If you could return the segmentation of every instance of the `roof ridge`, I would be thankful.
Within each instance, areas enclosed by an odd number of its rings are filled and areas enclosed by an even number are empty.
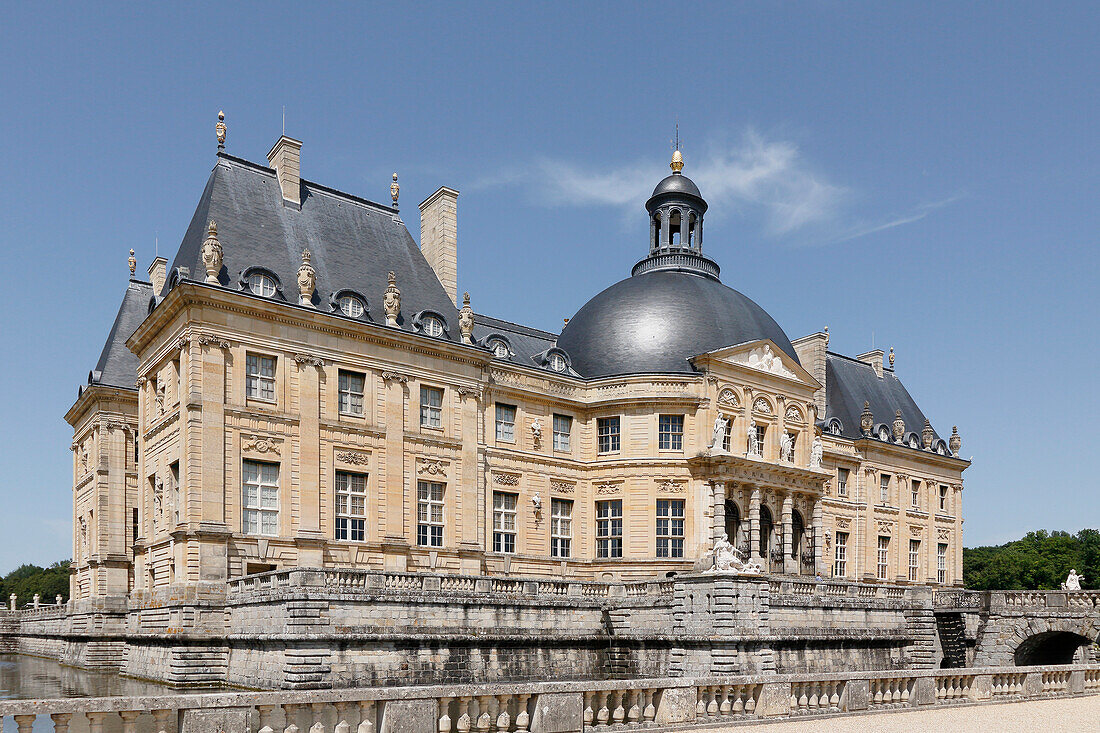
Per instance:
[[[520,331],[532,336],[556,340],[559,335],[551,332],[517,323],[485,314],[475,312],[475,319],[478,318],[486,319],[505,326],[510,326]],[[483,320],[481,325],[487,325]]]
[[[301,182],[313,189],[340,197],[355,203],[362,204],[377,209],[381,213],[397,214],[398,210],[393,207],[364,198],[326,185],[315,181],[301,178]],[[219,152],[217,156],[232,162],[237,163],[261,173],[268,174],[274,177],[275,173],[274,169],[224,152]]]
[[[848,356],[837,352],[826,350],[826,356],[834,356],[856,364],[859,364],[868,368],[872,368],[870,364],[866,363],[855,357]],[[884,364],[882,369],[892,373],[896,372],[894,368]]]

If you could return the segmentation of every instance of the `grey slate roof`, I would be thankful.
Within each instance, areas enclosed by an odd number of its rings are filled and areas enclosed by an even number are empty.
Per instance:
[[[507,360],[508,362],[537,368],[541,366],[537,357],[556,345],[556,334],[475,313],[474,339],[479,345],[488,346],[488,341],[494,336],[503,338],[509,346],[513,354]]]
[[[459,342],[458,311],[394,209],[302,180],[301,207],[283,204],[281,190],[272,169],[220,153],[170,270],[166,290],[173,286],[173,274],[179,266],[189,268],[189,279],[201,281],[206,277],[200,253],[210,219],[217,221],[218,237],[223,249],[223,267],[218,280],[223,286],[240,291],[242,274],[250,268],[260,267],[277,276],[281,291],[274,297],[296,305],[298,301],[297,275],[303,249],[310,249],[317,276],[313,305],[322,312],[334,312],[333,297],[342,290],[352,290],[366,302],[367,312],[362,319],[384,324],[383,295],[387,285],[387,271],[394,271],[401,294],[400,328],[414,331],[414,316],[423,311],[433,311],[444,318],[448,340]]]
[[[130,280],[115,320],[95,368],[89,378],[89,384],[130,389],[136,389],[138,357],[129,350],[125,343],[142,322],[148,313],[149,302],[153,294],[151,283],[134,280]]]
[[[843,437],[858,439],[862,437],[860,423],[864,402],[869,402],[875,425],[885,424],[892,427],[896,411],[900,408],[907,433],[921,434],[926,417],[892,369],[884,367],[882,379],[878,377],[872,366],[858,360],[827,351],[826,360],[826,403],[825,426],[834,418],[840,419]],[[938,432],[934,438],[933,447],[940,438]]]

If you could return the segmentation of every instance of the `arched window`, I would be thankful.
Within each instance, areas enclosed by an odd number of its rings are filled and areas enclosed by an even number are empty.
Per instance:
[[[661,236],[662,216],[660,211],[657,211],[652,218],[651,241],[651,251],[657,250],[661,244],[660,240]]]
[[[762,504],[760,507],[759,518],[759,555],[767,560],[770,556],[770,552],[772,545],[772,536],[774,529],[774,525],[771,513],[767,506]]]
[[[681,246],[681,237],[682,219],[680,209],[672,209],[669,220],[669,244],[672,248]]]
[[[804,539],[805,529],[804,521],[801,513],[797,510],[793,510],[792,515],[792,535],[791,554],[792,558],[798,559],[801,557],[802,545]]]
[[[688,225],[687,246],[691,248],[698,248],[698,245],[696,233],[696,214],[690,213],[688,219]]]
[[[736,503],[732,500],[727,499],[724,504],[725,508],[725,533],[730,543],[736,547],[740,546],[741,521],[740,512]]]
[[[274,279],[269,275],[261,271],[253,271],[248,277],[247,281],[250,291],[255,294],[264,297],[270,297],[274,295],[276,291],[276,285]]]

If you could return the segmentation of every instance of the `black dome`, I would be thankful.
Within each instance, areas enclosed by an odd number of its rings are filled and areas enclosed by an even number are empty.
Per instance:
[[[779,326],[761,307],[745,296],[713,279],[685,272],[658,271],[632,276],[609,287],[586,303],[567,324],[558,339],[558,346],[567,352],[573,369],[585,378],[644,373],[692,373],[690,357],[727,346],[768,338],[797,362],[797,356],[788,338]]]
[[[700,191],[694,182],[689,178],[679,173],[673,173],[668,176],[658,183],[653,192],[651,198],[670,193],[687,194],[695,197],[702,198]]]

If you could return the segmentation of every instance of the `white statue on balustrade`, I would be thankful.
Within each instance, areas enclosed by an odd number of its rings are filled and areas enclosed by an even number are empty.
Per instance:
[[[791,462],[793,459],[793,443],[788,432],[782,432],[779,439],[780,456],[782,461],[787,462]]]
[[[747,441],[747,456],[761,458],[761,447],[758,438],[755,420],[750,420],[746,433]]]
[[[713,555],[713,565],[710,572],[719,573],[744,574],[759,574],[763,571],[759,564],[746,561],[739,550],[730,543],[727,534],[723,533],[722,537],[716,541],[714,547],[708,554]]]
[[[822,466],[823,445],[820,435],[815,435],[814,439],[811,446],[809,466],[810,470],[820,470]]]
[[[1076,573],[1075,569],[1071,569],[1066,580],[1062,585],[1062,590],[1073,591],[1078,591],[1082,590],[1081,585],[1081,581],[1085,577]]]
[[[711,443],[709,447],[712,451],[723,450],[723,446],[726,434],[729,424],[729,420],[720,414],[716,418],[714,423]]]

